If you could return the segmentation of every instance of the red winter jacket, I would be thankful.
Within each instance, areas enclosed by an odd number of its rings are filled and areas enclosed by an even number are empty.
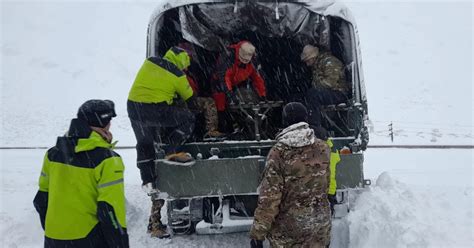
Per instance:
[[[225,72],[225,82],[228,90],[232,91],[233,87],[238,85],[250,78],[252,81],[254,88],[257,92],[260,97],[266,96],[265,82],[256,70],[252,64],[253,63],[244,64],[239,61],[238,56],[239,51],[241,44],[247,41],[242,41],[238,43],[231,45],[230,48],[234,49],[234,60],[232,66],[228,68]]]
[[[217,62],[216,69],[213,80],[215,83],[215,91],[213,95],[218,111],[225,111],[226,102],[225,91],[231,91],[235,87],[251,78],[253,86],[257,93],[261,97],[266,96],[266,90],[264,81],[251,63],[245,64],[241,63],[238,59],[238,53],[241,46],[244,41],[228,46],[235,51],[229,56],[224,53],[223,52]]]

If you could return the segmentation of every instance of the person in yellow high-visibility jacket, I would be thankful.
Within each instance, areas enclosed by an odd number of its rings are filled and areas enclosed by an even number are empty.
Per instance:
[[[330,203],[331,209],[331,213],[334,214],[334,206],[337,202],[336,195],[337,184],[336,177],[336,167],[338,163],[339,163],[341,159],[340,160],[339,150],[335,149],[333,144],[331,140],[327,139],[326,143],[327,143],[331,150],[330,157],[330,180],[328,192],[328,199]]]
[[[165,153],[168,160],[181,163],[191,163],[193,159],[190,154],[183,151],[181,146],[192,135],[194,128],[195,116],[192,110],[198,110],[196,98],[183,70],[189,67],[191,59],[186,51],[178,47],[171,47],[163,57],[150,57],[145,60],[137,75],[129,93],[127,104],[128,115],[137,140],[137,165],[140,170],[144,185],[153,181],[154,160],[157,159],[153,143],[168,144]],[[177,95],[186,103],[185,107],[176,104]]]
[[[155,144],[169,144],[164,148],[165,159],[180,164],[189,165],[195,162],[192,156],[184,151],[182,146],[193,133],[195,119],[194,112],[199,111],[196,97],[183,70],[190,66],[191,59],[188,53],[184,49],[177,47],[171,47],[163,57],[150,57],[145,60],[137,75],[129,93],[127,104],[127,110],[137,142],[136,148],[137,152],[137,166],[140,170],[142,184],[149,194],[153,183],[158,179],[155,170],[155,160],[162,158],[155,152]],[[171,237],[161,222],[160,212],[164,203],[164,199],[153,200],[151,217],[148,230],[153,237],[164,238]],[[177,96],[186,103],[184,107],[176,103]]]
[[[58,138],[56,145],[46,152],[39,179],[39,189],[33,201],[35,207],[39,214],[41,223],[45,233],[44,248],[78,248],[82,247],[95,248],[129,248],[126,220],[126,211],[124,189],[124,165],[120,156],[113,151],[112,135],[109,130],[111,118],[116,116],[113,102],[108,100],[89,100],[80,107],[76,118],[71,121],[70,127],[66,135]]]
[[[340,162],[340,155],[338,150],[334,146],[331,140],[328,136],[326,129],[320,126],[311,126],[315,133],[316,137],[325,141],[330,148],[331,151],[330,156],[330,179],[328,191],[328,199],[330,203],[331,213],[334,214],[334,206],[337,202],[336,195],[337,184],[336,177],[337,172],[336,171],[337,164]]]

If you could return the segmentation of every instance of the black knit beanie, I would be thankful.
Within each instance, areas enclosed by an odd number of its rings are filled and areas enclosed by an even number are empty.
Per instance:
[[[307,122],[308,113],[306,107],[302,104],[298,102],[290,102],[284,106],[282,115],[283,123],[285,126],[289,126],[300,122]]]
[[[112,118],[116,116],[114,108],[114,103],[110,100],[97,100],[89,100],[82,104],[79,109],[77,114],[77,118],[83,120],[87,122],[89,126],[104,128],[109,124]]]

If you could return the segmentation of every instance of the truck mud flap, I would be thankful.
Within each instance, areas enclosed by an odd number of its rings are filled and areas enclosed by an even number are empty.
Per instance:
[[[336,171],[337,171],[336,175],[337,187],[339,189],[356,188],[360,188],[364,187],[367,183],[364,179],[363,170],[363,165],[364,157],[362,153],[356,153],[354,154],[346,154],[348,155],[342,154],[340,155],[341,161],[337,165]]]

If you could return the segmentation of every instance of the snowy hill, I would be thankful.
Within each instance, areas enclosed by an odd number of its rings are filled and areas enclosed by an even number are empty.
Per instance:
[[[107,98],[116,102],[118,117],[113,121],[112,132],[121,145],[134,145],[135,141],[126,113],[126,99],[133,79],[145,56],[146,29],[149,17],[157,1],[128,2],[124,1],[23,2],[1,1],[0,6],[1,13],[0,130],[0,146],[51,146],[66,130],[79,105],[89,98]],[[357,20],[361,41],[366,85],[369,103],[369,114],[373,124],[370,144],[389,144],[388,123],[394,122],[395,144],[473,144],[473,122],[474,104],[472,78],[472,16],[473,4],[469,2],[399,2],[381,3],[369,2],[348,2]],[[474,243],[473,214],[473,150],[423,150],[369,149],[365,154],[365,177],[371,179],[374,184],[355,201],[354,210],[344,220],[350,229],[348,236],[337,236],[332,248],[338,248],[337,244],[348,244],[356,248],[389,247],[472,247]],[[37,189],[37,182],[44,150],[0,150],[0,247],[41,247],[43,234],[32,201]],[[248,247],[248,238],[246,233],[220,236],[185,236],[166,241],[151,239],[144,233],[151,201],[141,192],[139,174],[135,164],[135,150],[119,150],[127,168],[125,179],[131,247]]]
[[[360,35],[369,106],[369,114],[374,126],[371,136],[372,144],[381,144],[388,143],[388,124],[393,121],[395,134],[395,143],[404,144],[473,144],[473,133],[474,93],[472,72],[473,64],[472,36],[473,32],[472,15],[473,7],[472,2],[431,1],[427,2],[407,1],[392,1],[390,2],[348,3],[356,18]]]
[[[1,145],[28,146],[48,145],[54,143],[55,137],[62,134],[67,128],[70,120],[77,112],[78,106],[88,99],[96,98],[113,100],[116,104],[118,118],[114,121],[112,130],[122,145],[133,145],[135,141],[126,112],[126,101],[131,84],[145,56],[146,32],[149,17],[156,4],[150,3],[76,2],[64,3],[54,2],[20,3],[2,2],[2,59],[3,63],[2,82],[2,100],[1,109],[3,129],[2,130]]]

